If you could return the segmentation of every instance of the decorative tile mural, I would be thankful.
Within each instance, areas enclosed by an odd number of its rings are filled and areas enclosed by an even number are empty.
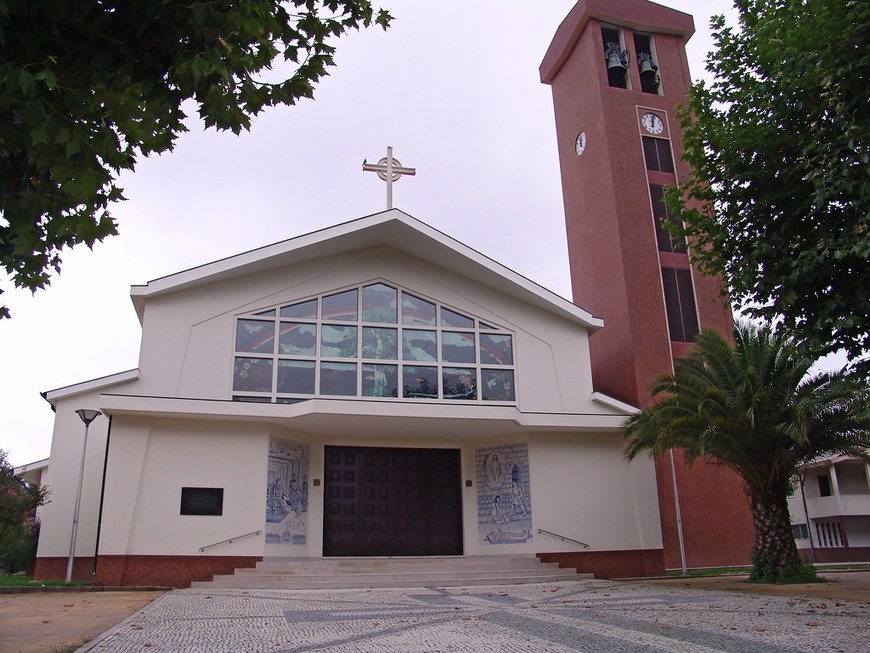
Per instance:
[[[302,545],[306,544],[308,508],[308,447],[302,444],[270,438],[269,445],[268,481],[266,491],[266,542],[273,544],[287,544]]]
[[[527,444],[521,443],[476,450],[477,487],[478,491],[478,522],[481,541],[488,545],[523,543],[532,540],[532,518],[530,496],[528,452]]]

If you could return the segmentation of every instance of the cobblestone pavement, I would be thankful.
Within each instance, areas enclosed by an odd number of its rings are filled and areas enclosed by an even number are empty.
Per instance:
[[[870,650],[870,605],[857,602],[715,592],[593,580],[548,584],[453,588],[279,591],[269,590],[178,590],[166,594],[86,646],[78,653],[224,653],[301,653],[494,652],[687,653],[781,653],[810,652],[866,653]]]

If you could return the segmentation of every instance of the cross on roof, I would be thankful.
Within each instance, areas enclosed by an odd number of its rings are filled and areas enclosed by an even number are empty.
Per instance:
[[[363,171],[376,172],[380,179],[386,181],[387,187],[387,209],[392,209],[392,186],[393,182],[398,181],[402,175],[407,175],[414,176],[416,172],[415,168],[403,167],[398,159],[395,159],[392,155],[392,147],[387,147],[387,156],[379,160],[377,164],[368,164],[364,159],[362,167]]]

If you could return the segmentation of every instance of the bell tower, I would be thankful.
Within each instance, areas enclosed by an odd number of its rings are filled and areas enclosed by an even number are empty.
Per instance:
[[[699,328],[711,328],[730,335],[734,321],[719,279],[700,275],[690,264],[686,243],[672,237],[661,225],[671,218],[662,200],[663,187],[676,185],[690,173],[682,157],[682,135],[677,117],[677,106],[686,104],[690,80],[684,45],[695,31],[692,16],[645,0],[580,0],[560,25],[540,67],[541,81],[552,86],[574,301],[605,321],[605,327],[590,338],[595,389],[641,408],[651,405],[650,385],[657,376],[673,371],[673,360],[686,355]],[[741,481],[723,466],[699,460],[689,467],[678,452],[655,459],[666,568],[747,564],[755,535]]]

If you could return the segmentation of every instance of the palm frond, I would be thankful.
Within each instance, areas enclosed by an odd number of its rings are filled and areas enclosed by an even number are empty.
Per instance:
[[[715,331],[700,331],[691,355],[675,362],[674,373],[657,378],[651,389],[656,400],[651,407],[628,418],[625,433],[625,456],[631,460],[642,452],[663,453],[672,448],[682,449],[690,460],[702,456],[711,457],[736,471],[751,488],[767,491],[783,488],[800,464],[827,452],[866,457],[870,441],[870,414],[867,388],[844,373],[807,376],[814,362],[791,339],[769,326],[743,323],[736,325],[733,345]]]

